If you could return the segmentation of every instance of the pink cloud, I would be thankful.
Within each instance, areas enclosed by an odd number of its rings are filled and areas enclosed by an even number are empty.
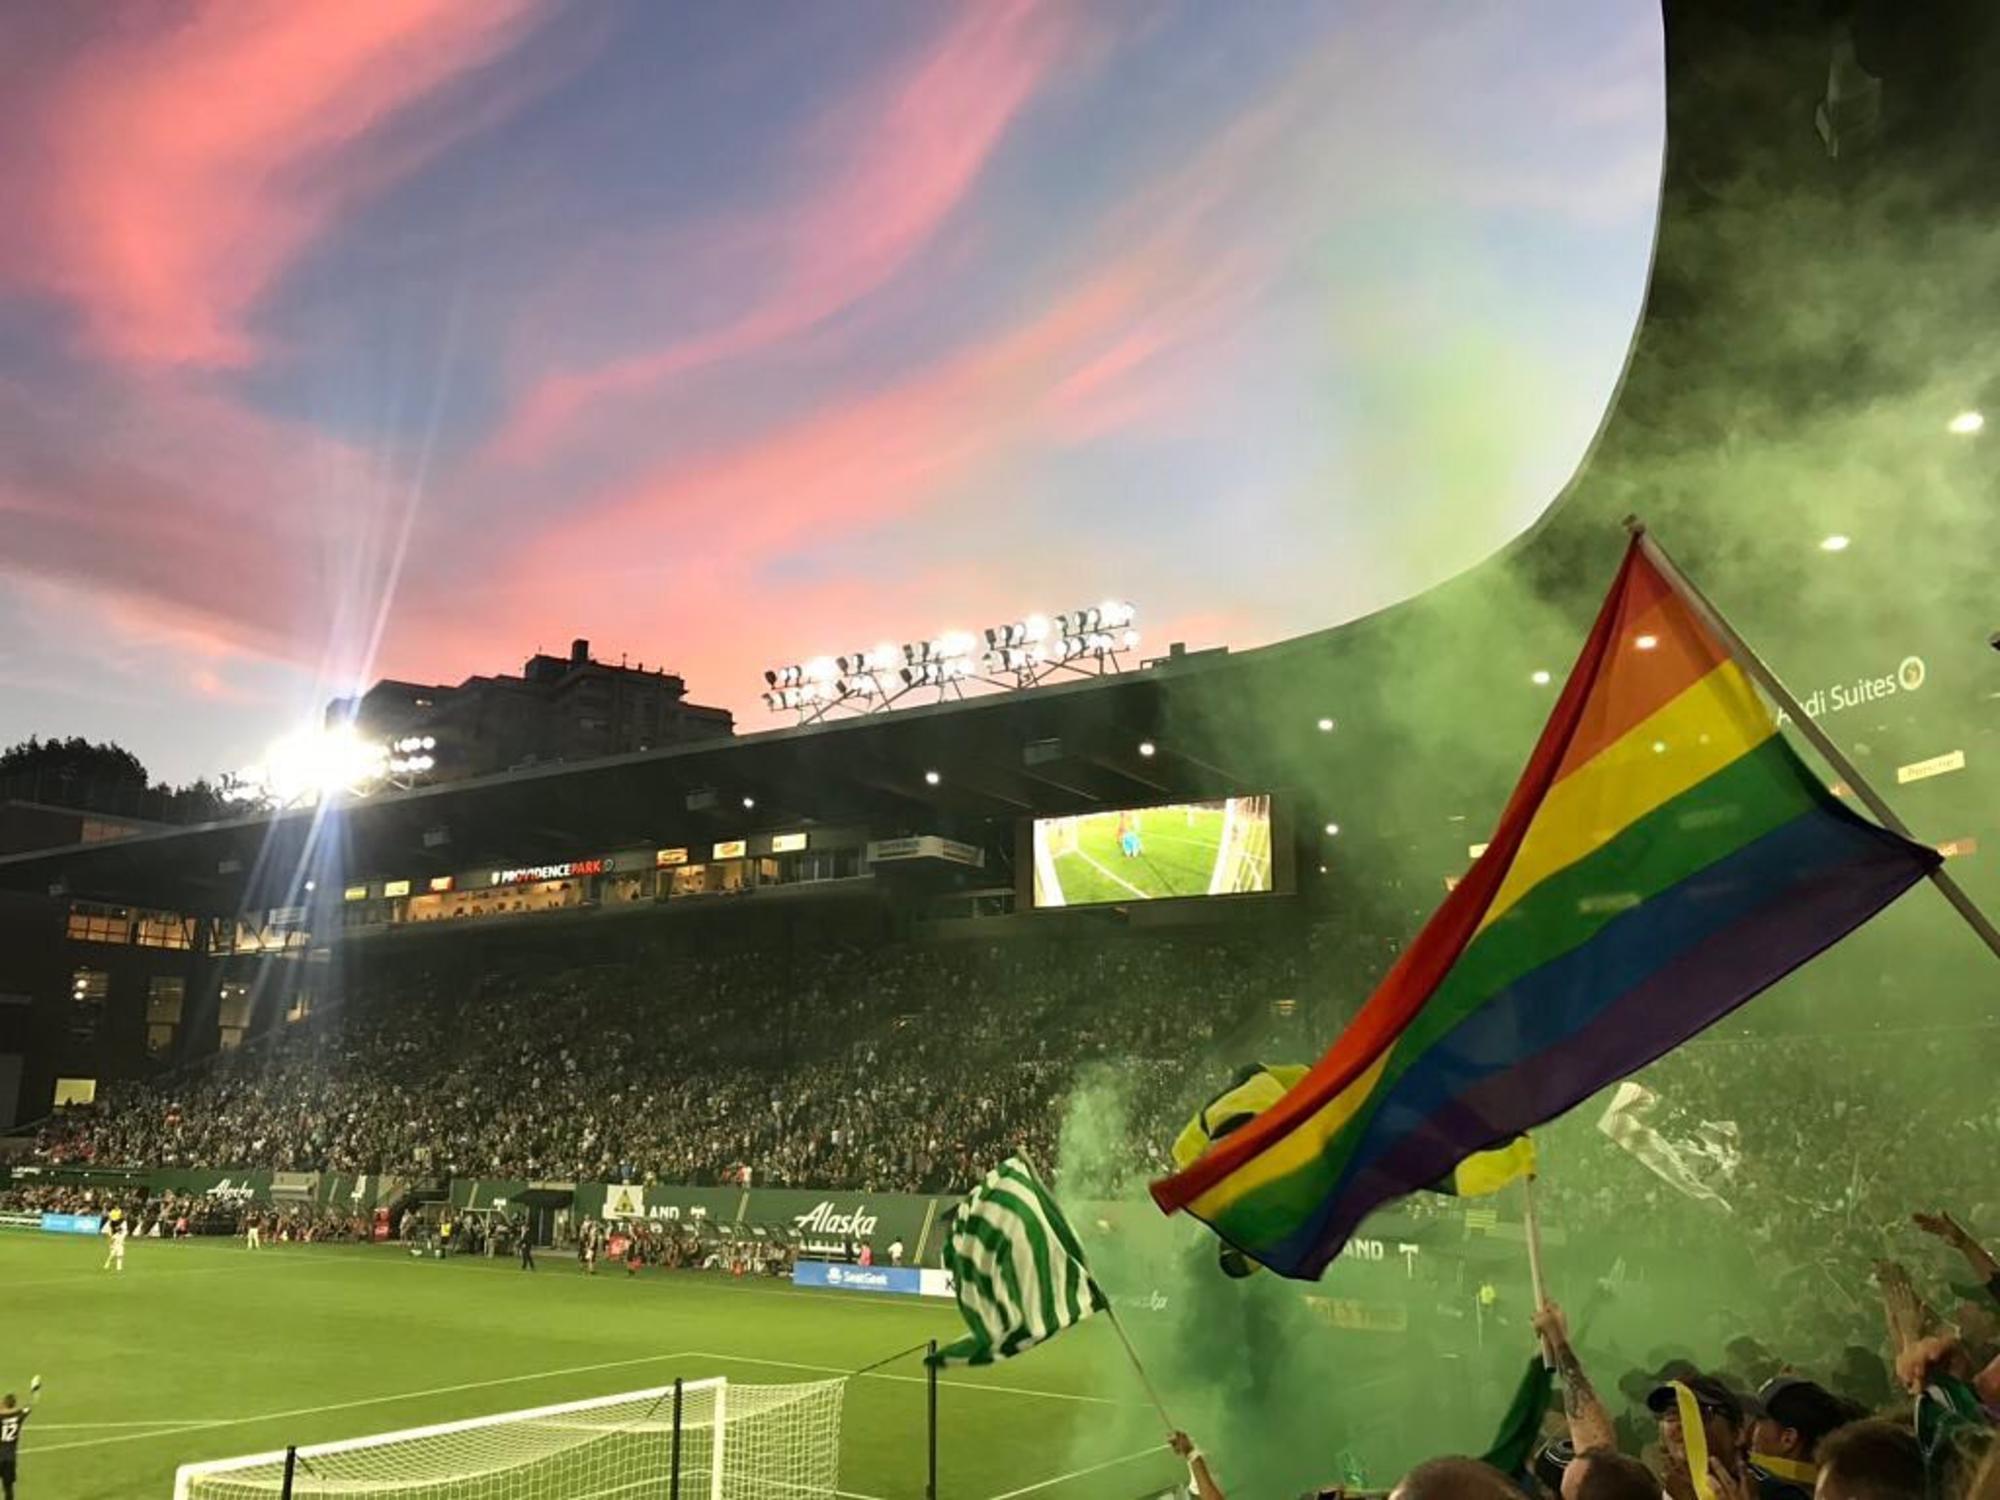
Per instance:
[[[342,208],[419,164],[453,132],[433,126],[422,143],[368,158],[370,133],[433,92],[498,57],[525,34],[539,0],[352,0],[334,5],[205,0],[192,7],[117,12],[122,25],[84,41],[33,90],[22,135],[35,141],[0,182],[13,206],[3,274],[76,306],[90,347],[123,363],[239,365],[256,355],[247,321],[258,300]]]
[[[959,8],[954,25],[939,40],[817,121],[804,145],[800,166],[814,186],[755,222],[714,225],[710,233],[738,254],[769,255],[777,266],[772,279],[751,304],[708,331],[585,369],[560,371],[540,379],[521,400],[491,444],[491,456],[507,463],[533,462],[569,437],[580,415],[595,404],[640,394],[691,370],[772,347],[821,323],[887,284],[939,231],[965,199],[1010,128],[1062,59],[1073,29],[1063,17],[1030,0]]]

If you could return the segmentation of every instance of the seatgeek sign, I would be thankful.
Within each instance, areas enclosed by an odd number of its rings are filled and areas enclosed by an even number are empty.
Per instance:
[[[863,1266],[812,1260],[801,1260],[794,1265],[794,1286],[891,1295],[908,1295],[949,1298],[955,1295],[951,1278],[943,1269],[873,1265]]]

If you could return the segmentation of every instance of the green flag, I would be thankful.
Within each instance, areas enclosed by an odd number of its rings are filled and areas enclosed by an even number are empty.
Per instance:
[[[1089,1274],[1077,1238],[1056,1203],[1025,1160],[1015,1156],[992,1171],[957,1209],[943,1256],[969,1334],[936,1354],[934,1363],[986,1364],[1015,1356],[1108,1305]]]
[[[1490,1448],[1482,1457],[1482,1461],[1506,1474],[1519,1478],[1525,1475],[1539,1445],[1543,1422],[1552,1402],[1554,1371],[1537,1355],[1531,1359]]]

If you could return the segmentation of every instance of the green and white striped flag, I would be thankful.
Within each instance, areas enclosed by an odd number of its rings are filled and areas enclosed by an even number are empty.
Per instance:
[[[1024,1159],[1012,1156],[989,1174],[958,1208],[942,1258],[953,1279],[958,1306],[970,1330],[968,1336],[937,1352],[934,1363],[988,1364],[1011,1357],[1050,1338],[1109,1304],[1089,1273],[1075,1235],[1055,1201]]]

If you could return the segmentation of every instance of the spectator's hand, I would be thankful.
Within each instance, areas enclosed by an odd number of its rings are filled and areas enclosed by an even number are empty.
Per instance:
[[[1552,1300],[1535,1310],[1531,1318],[1531,1323],[1545,1350],[1553,1357],[1554,1351],[1569,1346],[1569,1334],[1565,1316],[1559,1305]]]
[[[1895,1369],[1898,1383],[1913,1396],[1921,1394],[1934,1372],[1957,1364],[1962,1351],[1956,1336],[1948,1334],[1932,1334],[1920,1338],[1902,1348],[1896,1356]]]
[[[1757,1482],[1746,1465],[1737,1473],[1726,1468],[1719,1456],[1711,1456],[1709,1460],[1709,1474],[1716,1500],[1758,1500],[1759,1492]]]

